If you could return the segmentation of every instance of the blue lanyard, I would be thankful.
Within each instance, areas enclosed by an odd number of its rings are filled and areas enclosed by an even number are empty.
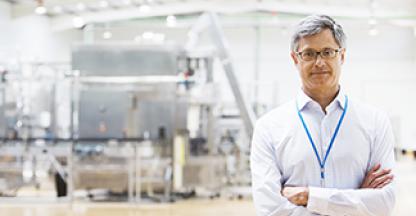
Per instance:
[[[345,103],[343,112],[339,120],[334,133],[330,141],[329,147],[325,154],[323,162],[321,159],[318,153],[315,143],[314,143],[311,135],[302,115],[300,111],[297,103],[296,103],[298,114],[309,140],[311,144],[315,154],[320,166],[321,176],[321,183],[323,187],[323,183],[325,176],[324,171],[325,173],[325,164],[334,142],[339,130],[344,118],[348,105],[348,98],[349,97],[345,96]]]

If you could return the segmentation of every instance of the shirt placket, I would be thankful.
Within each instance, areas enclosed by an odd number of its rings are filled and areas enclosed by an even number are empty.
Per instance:
[[[331,136],[331,132],[329,122],[330,124],[329,116],[330,116],[328,112],[327,114],[322,117],[320,127],[320,139],[321,153],[321,157],[322,163],[324,162],[326,153],[329,147]],[[324,184],[326,180],[327,178],[326,174],[327,175],[326,171],[325,171],[325,175]],[[327,170],[327,168],[326,163],[324,169],[324,170]]]

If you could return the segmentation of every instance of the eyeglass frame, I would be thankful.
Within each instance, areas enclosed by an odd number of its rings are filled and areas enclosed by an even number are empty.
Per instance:
[[[324,49],[320,51],[316,51],[312,49],[310,50],[312,50],[316,53],[316,57],[314,57],[314,59],[309,60],[305,60],[302,58],[302,54],[304,51],[299,52],[295,52],[302,61],[310,62],[311,61],[316,61],[316,60],[318,56],[318,55],[323,59],[332,59],[336,57],[338,53],[339,53],[345,48],[341,47],[337,49],[329,48],[324,48]],[[324,53],[322,52],[326,49],[331,49],[335,51],[335,55],[333,57],[329,58],[323,57],[321,53]]]

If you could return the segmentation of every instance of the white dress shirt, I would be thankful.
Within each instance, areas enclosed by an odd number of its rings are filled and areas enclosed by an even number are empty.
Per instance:
[[[379,162],[383,168],[394,168],[394,139],[388,116],[384,113],[374,108],[356,103],[348,97],[348,107],[342,124],[326,162],[324,187],[321,187],[320,166],[297,112],[296,102],[304,119],[321,158],[324,157],[337,124],[344,109],[345,96],[341,90],[336,98],[326,107],[326,115],[322,110],[319,104],[300,91],[296,99],[273,110],[264,115],[256,122],[251,149],[251,165],[253,198],[257,214],[262,216],[271,215],[281,216],[288,215],[329,215],[333,216],[342,215],[373,215],[377,216],[390,215],[395,204],[394,181],[381,189],[359,189],[362,182],[367,172]],[[306,207],[294,205],[281,195],[281,189],[285,186],[304,186],[309,188],[309,199]]]

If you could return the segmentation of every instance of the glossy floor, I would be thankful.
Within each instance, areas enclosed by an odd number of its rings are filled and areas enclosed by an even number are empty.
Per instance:
[[[14,202],[0,203],[0,216],[95,216],[116,216],[120,215],[127,216],[191,216],[234,215],[243,216],[256,215],[251,200],[226,200],[222,199],[212,200],[206,200],[200,199],[198,200],[192,200],[182,201],[171,204],[147,204],[137,205],[121,203],[95,203],[77,202],[71,205],[67,203],[49,204],[42,203],[36,204],[27,202],[23,203]],[[397,164],[396,174],[397,186],[397,201],[393,216],[414,215],[416,211],[416,206],[414,201],[414,197],[416,193],[416,161],[406,158],[402,158]]]
[[[254,209],[250,201],[208,200],[189,200],[191,201],[179,202],[172,204],[153,204],[137,205],[125,204],[103,203],[96,204],[76,203],[71,206],[67,204],[24,204],[26,205],[14,204],[4,205],[0,207],[0,215],[3,216],[9,215],[18,216],[116,216],[120,215],[125,216],[194,216],[231,215],[254,215]]]

